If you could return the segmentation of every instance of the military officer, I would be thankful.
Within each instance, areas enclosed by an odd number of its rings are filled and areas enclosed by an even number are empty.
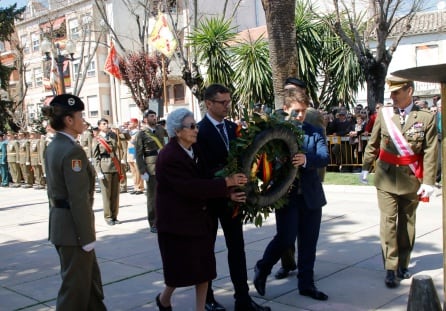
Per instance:
[[[9,187],[16,188],[20,186],[22,180],[22,176],[18,157],[19,145],[18,141],[16,140],[15,133],[10,131],[11,132],[7,132],[7,138],[8,142],[7,147],[7,157],[8,167],[11,175],[12,181]]]
[[[384,264],[386,271],[385,283],[387,287],[392,288],[398,285],[397,277],[401,279],[409,279],[411,275],[408,269],[411,252],[413,248],[415,239],[415,229],[416,209],[420,200],[426,202],[434,190],[436,173],[437,133],[434,115],[417,107],[413,102],[414,85],[413,81],[395,77],[389,77],[387,81],[393,105],[387,105],[380,109],[364,154],[363,170],[361,174],[361,182],[367,182],[368,173],[376,158],[375,185],[377,189],[378,204],[380,211],[380,235]]]
[[[23,131],[19,131],[18,136],[19,147],[18,158],[22,175],[24,182],[21,186],[23,188],[32,188],[34,181],[34,179],[31,168],[30,151],[30,143],[28,135],[28,132],[21,130]]]
[[[146,123],[147,127],[138,133],[135,144],[136,156],[136,163],[139,171],[142,177],[146,182],[147,187],[147,210],[148,220],[151,232],[156,233],[157,231],[156,226],[155,203],[156,177],[155,179],[155,164],[159,150],[164,146],[165,129],[161,125],[157,125],[156,111],[150,110],[146,110],[143,114],[144,122]]]
[[[112,130],[115,134],[117,138],[117,156],[120,160],[121,166],[122,177],[120,181],[120,193],[126,193],[127,191],[127,178],[126,174],[127,168],[127,151],[128,141],[130,138],[130,136],[127,131],[123,130],[116,126],[112,128]]]
[[[92,154],[92,148],[93,134],[91,130],[90,129],[90,124],[86,122],[84,124],[84,130],[80,136],[79,141],[86,154],[88,159],[91,161],[93,157]]]
[[[42,145],[41,144],[40,133],[36,130],[32,130],[30,134],[30,139],[29,137],[30,145],[30,160],[34,182],[34,189],[44,189],[43,174],[42,166],[41,149]]]
[[[119,206],[120,180],[122,175],[120,159],[117,156],[118,143],[117,142],[117,136],[108,128],[108,120],[104,119],[99,119],[98,124],[99,132],[92,144],[93,151],[93,155],[96,171],[100,184],[103,202],[104,216],[106,223],[109,225],[121,224],[117,218],[119,210]]]
[[[8,142],[6,138],[5,140],[5,136],[4,133],[0,132],[0,166],[1,186],[4,187],[8,187],[9,183],[9,174],[7,158],[7,144]]]
[[[49,105],[42,108],[42,114],[49,119],[51,125],[57,132],[54,138],[45,151],[45,162],[50,210],[49,215],[49,240],[54,244],[60,259],[62,282],[58,294],[56,304],[56,310],[70,311],[85,310],[106,310],[103,300],[104,298],[100,272],[94,249],[96,239],[93,206],[94,184],[94,171],[83,150],[76,142],[77,135],[82,133],[83,129],[82,109],[84,111],[84,103],[75,95],[63,94],[53,98]]]

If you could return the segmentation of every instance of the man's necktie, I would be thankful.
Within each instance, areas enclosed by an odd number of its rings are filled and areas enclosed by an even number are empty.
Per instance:
[[[405,110],[403,109],[401,110],[400,111],[400,121],[401,127],[403,127],[405,123],[405,115],[406,117]]]
[[[227,149],[229,148],[229,141],[226,133],[224,129],[224,124],[222,123],[218,124],[217,123],[217,127],[223,140],[225,144]]]

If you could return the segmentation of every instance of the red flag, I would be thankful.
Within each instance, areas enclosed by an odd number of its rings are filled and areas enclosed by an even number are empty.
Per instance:
[[[110,50],[105,63],[104,67],[104,71],[110,74],[120,80],[122,79],[119,68],[119,55],[118,55],[113,43],[111,43]]]

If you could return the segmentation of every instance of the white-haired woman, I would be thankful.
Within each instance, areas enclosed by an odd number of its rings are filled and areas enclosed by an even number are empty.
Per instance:
[[[196,286],[196,310],[201,311],[205,310],[205,301],[208,281],[216,277],[216,266],[214,252],[213,225],[207,210],[207,199],[228,196],[234,201],[243,202],[247,199],[244,192],[231,192],[231,187],[243,186],[247,181],[247,177],[242,174],[235,174],[224,179],[206,179],[200,158],[199,151],[195,145],[197,138],[198,128],[191,111],[182,108],[171,112],[167,119],[167,129],[170,141],[159,153],[156,165],[156,176],[158,184],[156,194],[156,205],[158,240],[163,263],[164,278],[166,286],[163,292],[156,297],[156,302],[159,310],[172,310],[171,303],[171,297],[176,287]]]

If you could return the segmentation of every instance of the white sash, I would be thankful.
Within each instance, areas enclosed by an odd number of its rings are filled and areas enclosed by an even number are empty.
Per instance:
[[[392,120],[394,113],[394,109],[392,106],[382,107],[382,112],[384,119],[385,123],[390,134],[390,136],[400,155],[405,156],[415,155],[407,141],[402,134],[401,131]],[[416,176],[416,165],[412,163],[408,165]]]

